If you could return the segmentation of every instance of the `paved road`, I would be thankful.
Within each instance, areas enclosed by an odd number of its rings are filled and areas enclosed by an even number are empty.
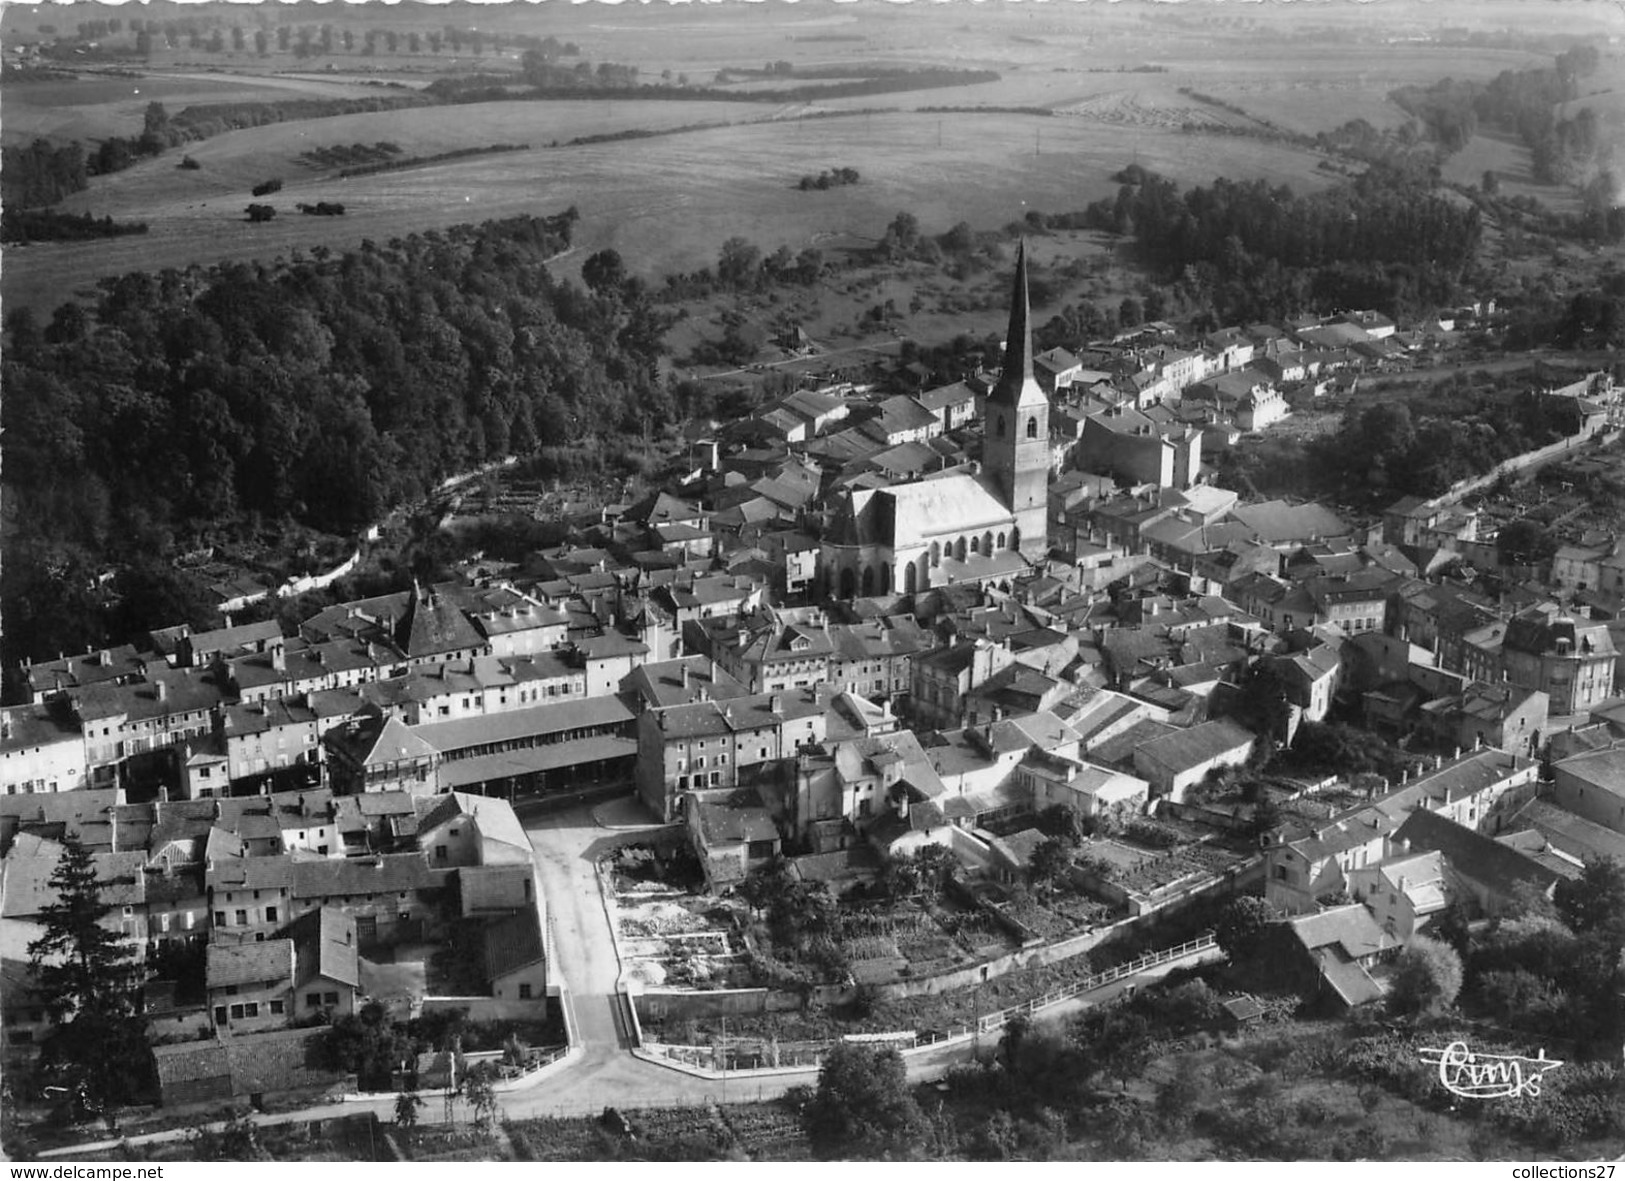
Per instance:
[[[618,845],[636,841],[656,826],[641,823],[628,801],[617,801],[594,809],[586,807],[525,819],[551,915],[558,964],[569,990],[569,1005],[580,1052],[525,1089],[499,1094],[499,1104],[507,1119],[599,1114],[605,1106],[635,1108],[746,1101],[776,1097],[794,1085],[816,1083],[816,1069],[723,1080],[700,1077],[633,1057],[616,988],[621,969],[595,869],[597,859]],[[992,1032],[978,1041],[951,1044],[908,1058],[908,1075],[915,1080],[933,1079],[955,1064],[991,1055],[1000,1035]],[[393,1095],[254,1117],[261,1124],[335,1118],[371,1111],[387,1122],[393,1120]],[[1133,985],[1158,977],[1178,965],[1169,964],[1111,984],[1044,1011],[1035,1020],[1048,1023],[1109,1000]],[[444,1101],[428,1096],[419,1118],[426,1123],[445,1122]],[[188,1129],[129,1137],[136,1144],[185,1138]],[[62,1157],[114,1147],[114,1140],[47,1154]],[[454,1115],[459,1123],[471,1118],[467,1103],[458,1102]]]

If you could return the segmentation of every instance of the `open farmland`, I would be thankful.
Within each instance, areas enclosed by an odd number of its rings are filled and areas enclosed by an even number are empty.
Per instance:
[[[269,257],[315,246],[347,248],[431,228],[523,213],[551,214],[573,204],[583,216],[575,234],[578,257],[612,246],[646,276],[711,265],[723,240],[740,234],[770,250],[783,242],[796,249],[842,235],[878,237],[899,210],[913,211],[924,227],[940,231],[961,220],[989,229],[1019,218],[1026,209],[1073,210],[1116,190],[1110,175],[1134,159],[1183,183],[1208,183],[1219,175],[1254,176],[1307,189],[1328,183],[1314,154],[1271,143],[1076,120],[1004,114],[884,114],[738,125],[638,140],[552,149],[540,146],[562,127],[583,135],[606,104],[513,103],[365,115],[244,130],[195,145],[198,172],[179,172],[168,155],[96,182],[62,207],[148,223],[151,232],[137,238],[30,246],[10,252],[4,280],[5,299],[45,310],[102,276],[233,258]],[[395,142],[409,155],[500,141],[532,143],[530,149],[342,180],[325,178],[291,161],[301,151],[328,142]],[[284,178],[276,221],[252,226],[243,219],[250,184],[275,174]],[[863,183],[819,194],[793,190],[802,173],[838,164],[859,169]],[[690,116],[666,103],[614,103],[617,125],[634,128],[663,117],[679,124]],[[296,202],[341,201],[349,212],[342,218],[300,217]],[[724,118],[733,108],[706,103],[703,114]]]
[[[344,99],[376,96],[381,92],[376,86],[319,79],[288,79],[274,76],[153,72],[134,78],[88,73],[69,80],[48,80],[10,86],[5,89],[4,119],[0,134],[7,144],[27,142],[40,135],[55,140],[94,140],[112,135],[133,136],[141,132],[146,107],[155,100],[163,103],[172,115],[191,105],[237,102],[275,102],[296,99]]]

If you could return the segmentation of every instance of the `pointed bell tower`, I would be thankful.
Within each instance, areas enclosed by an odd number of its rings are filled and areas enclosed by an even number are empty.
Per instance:
[[[1050,402],[1034,377],[1025,242],[1021,241],[1018,252],[1004,362],[999,380],[987,397],[984,443],[984,469],[1015,518],[1016,530],[1012,546],[1030,558],[1042,557],[1047,550],[1047,488],[1050,464],[1049,424]]]

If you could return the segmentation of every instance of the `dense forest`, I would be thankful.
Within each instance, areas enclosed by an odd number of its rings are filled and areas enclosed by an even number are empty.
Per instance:
[[[1461,207],[1426,188],[1375,168],[1345,185],[1306,197],[1263,181],[1220,180],[1182,193],[1176,183],[1135,165],[1119,174],[1122,184],[1115,199],[1097,201],[1081,213],[1047,219],[1050,225],[1080,225],[1134,235],[1139,253],[1160,280],[1185,286],[1190,302],[1211,307],[1220,324],[1275,320],[1315,309],[1371,307],[1401,318],[1456,301],[1459,284],[1475,253],[1481,232],[1478,210]]]
[[[589,288],[553,279],[544,263],[568,245],[574,209],[548,220],[527,217],[431,232],[312,261],[273,264],[233,263],[108,280],[95,308],[66,303],[45,326],[20,309],[9,317],[3,376],[6,495],[16,529],[4,571],[8,641],[30,615],[73,591],[44,592],[67,572],[151,559],[258,522],[273,528],[290,521],[338,533],[362,528],[396,506],[417,501],[442,478],[492,458],[619,431],[635,433],[676,413],[654,370],[665,322],[616,260],[588,267]]]

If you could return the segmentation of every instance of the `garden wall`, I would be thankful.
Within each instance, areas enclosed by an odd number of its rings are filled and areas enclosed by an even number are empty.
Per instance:
[[[536,1021],[546,1019],[546,1005],[539,1001],[500,1000],[489,997],[439,997],[425,996],[422,1001],[422,1013],[461,1011],[472,1021],[513,1020]]]
[[[678,1020],[799,1011],[806,1007],[822,1007],[843,1002],[850,997],[851,990],[842,985],[812,987],[804,999],[802,992],[768,988],[694,991],[646,991],[629,997],[640,1017],[655,1020]]]

